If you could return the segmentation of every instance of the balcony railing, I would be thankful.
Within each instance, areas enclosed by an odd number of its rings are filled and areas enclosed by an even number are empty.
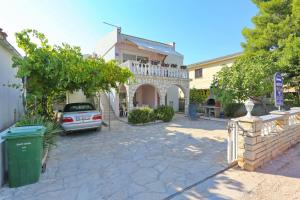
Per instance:
[[[142,63],[135,61],[127,61],[123,63],[122,62],[121,66],[126,67],[128,67],[132,73],[136,75],[151,76],[166,77],[175,78],[188,79],[188,70],[186,69],[175,68],[169,67],[163,67],[159,65],[153,65],[149,63]]]

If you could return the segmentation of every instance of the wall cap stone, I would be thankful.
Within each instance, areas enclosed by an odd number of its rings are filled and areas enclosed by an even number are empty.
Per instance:
[[[247,122],[252,123],[262,121],[262,119],[258,117],[254,116],[248,117],[244,116],[239,118],[234,119],[234,121],[243,122]]]
[[[284,111],[274,110],[276,111],[271,111],[270,114],[279,115],[289,115],[289,112],[288,111]]]

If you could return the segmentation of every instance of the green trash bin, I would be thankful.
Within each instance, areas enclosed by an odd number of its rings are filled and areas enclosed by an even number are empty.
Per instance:
[[[39,179],[41,171],[41,163],[43,152],[43,135],[46,129],[42,126],[26,126],[22,127],[17,127],[11,128],[3,138],[6,139],[5,145],[8,164],[8,177],[9,187],[17,187],[37,182]]]

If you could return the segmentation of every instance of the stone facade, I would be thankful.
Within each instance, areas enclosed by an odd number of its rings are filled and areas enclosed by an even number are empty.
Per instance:
[[[262,117],[256,117],[248,118],[244,117],[236,119],[239,128],[238,131],[238,164],[241,168],[249,171],[253,171],[257,168],[267,163],[272,159],[276,157],[300,141],[300,108],[295,108],[288,112],[278,112],[280,111],[271,112],[271,115],[266,116]]]
[[[130,83],[129,84],[125,86],[127,90],[127,95],[128,107],[130,111],[134,108],[133,103],[133,98],[136,91],[141,85],[149,84],[155,87],[160,97],[160,105],[164,105],[165,103],[165,98],[167,91],[167,89],[173,85],[177,86],[183,91],[185,100],[185,113],[189,112],[188,111],[189,99],[189,79],[183,78],[163,77],[155,76],[151,76],[135,75],[135,81]]]

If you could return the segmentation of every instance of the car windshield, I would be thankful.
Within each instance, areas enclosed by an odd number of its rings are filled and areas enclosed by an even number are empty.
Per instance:
[[[72,104],[67,104],[64,109],[64,112],[73,112],[84,111],[88,111],[95,110],[94,106],[92,104],[86,103],[74,103]]]

